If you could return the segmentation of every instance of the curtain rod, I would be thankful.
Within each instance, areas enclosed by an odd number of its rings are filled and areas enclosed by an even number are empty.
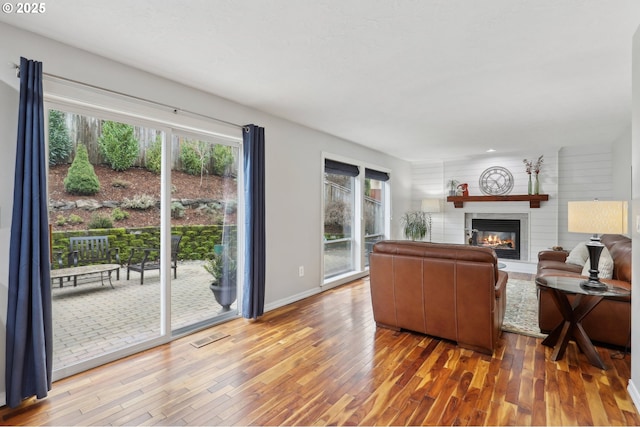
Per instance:
[[[79,81],[43,72],[43,76],[53,79],[75,84],[97,90],[147,103],[166,108],[171,109],[174,114],[183,113],[218,122],[248,131],[248,127],[199,113],[175,107],[167,104],[132,95]],[[20,78],[20,65],[13,63],[13,65],[16,70],[16,77]]]

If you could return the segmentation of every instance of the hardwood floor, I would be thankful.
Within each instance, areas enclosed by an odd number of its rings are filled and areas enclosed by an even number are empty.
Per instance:
[[[630,357],[614,359],[615,350],[598,347],[598,352],[610,369],[604,371],[590,365],[572,341],[564,358],[556,363],[549,360],[550,349],[541,345],[541,339],[505,333],[493,357],[459,348],[453,343],[417,334],[376,328],[371,312],[368,279],[363,279],[270,312],[258,321],[234,320],[165,345],[54,383],[50,396],[40,401],[30,400],[14,410],[0,409],[2,423],[14,425],[429,425],[639,425],[640,417],[626,391],[627,381],[630,376]],[[191,344],[216,333],[229,334],[224,338],[199,348]]]

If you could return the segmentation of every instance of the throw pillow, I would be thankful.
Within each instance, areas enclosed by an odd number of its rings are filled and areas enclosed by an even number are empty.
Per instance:
[[[614,263],[612,258],[606,246],[602,251],[598,264],[598,271],[599,269],[598,277],[601,279],[611,279],[613,275]],[[584,276],[589,276],[590,264],[590,259],[587,259],[586,263],[585,263],[581,274]]]
[[[581,242],[572,249],[566,259],[565,263],[573,264],[581,266],[584,266],[589,257],[588,250],[586,246],[586,242]]]

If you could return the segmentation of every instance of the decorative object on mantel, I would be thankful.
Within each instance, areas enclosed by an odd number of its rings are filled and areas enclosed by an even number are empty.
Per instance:
[[[449,189],[449,196],[456,196],[457,191],[457,187],[459,183],[459,181],[454,179],[450,179],[447,183],[447,185]]]
[[[504,195],[509,194],[512,189],[514,184],[513,177],[509,170],[500,166],[494,166],[486,169],[481,175],[479,181],[480,190],[487,195]]]
[[[549,195],[543,194],[538,195],[507,195],[485,196],[470,196],[466,197],[458,196],[447,196],[447,202],[453,202],[455,208],[462,208],[465,202],[504,202],[527,201],[529,202],[531,208],[540,208],[541,201],[549,201]]]
[[[533,195],[539,195],[539,174],[543,161],[543,154],[534,162],[526,159],[522,160],[525,165],[526,171],[529,177],[528,184],[528,194]],[[535,182],[532,189],[532,172],[535,173]]]
[[[467,197],[469,196],[468,185],[467,183],[462,183],[457,186],[457,189],[459,189],[462,197]]]
[[[424,238],[428,231],[429,226],[428,222],[427,213],[420,210],[421,211],[412,211],[406,212],[402,215],[401,219],[404,235],[413,241],[420,240]]]

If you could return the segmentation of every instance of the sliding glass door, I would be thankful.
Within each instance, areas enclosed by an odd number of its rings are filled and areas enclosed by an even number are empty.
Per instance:
[[[140,286],[140,273],[127,271],[126,265],[131,262],[130,256],[136,248],[153,248],[155,257],[159,251],[160,205],[161,176],[150,165],[154,145],[167,136],[164,130],[133,124],[122,119],[112,120],[91,113],[51,108],[48,112],[49,160],[48,186],[50,205],[50,221],[52,256],[52,267],[57,276],[61,271],[68,275],[52,282],[53,331],[54,335],[53,370],[62,370],[84,362],[161,336],[160,287],[150,271],[145,286]],[[116,271],[99,272],[104,264],[116,265]]]
[[[50,235],[52,250],[52,268],[59,279],[53,281],[54,376],[59,378],[169,340],[176,336],[237,316],[239,258],[238,237],[240,139],[183,131],[157,123],[64,104],[48,104]]]
[[[171,293],[171,321],[173,333],[182,333],[202,325],[237,315],[238,269],[238,184],[239,148],[226,141],[202,136],[174,133],[171,144],[172,155],[180,160],[172,166],[172,191],[179,193],[184,187],[189,187],[190,198],[171,197],[171,227],[174,240],[179,236],[180,241],[174,252],[182,262],[172,282]]]

